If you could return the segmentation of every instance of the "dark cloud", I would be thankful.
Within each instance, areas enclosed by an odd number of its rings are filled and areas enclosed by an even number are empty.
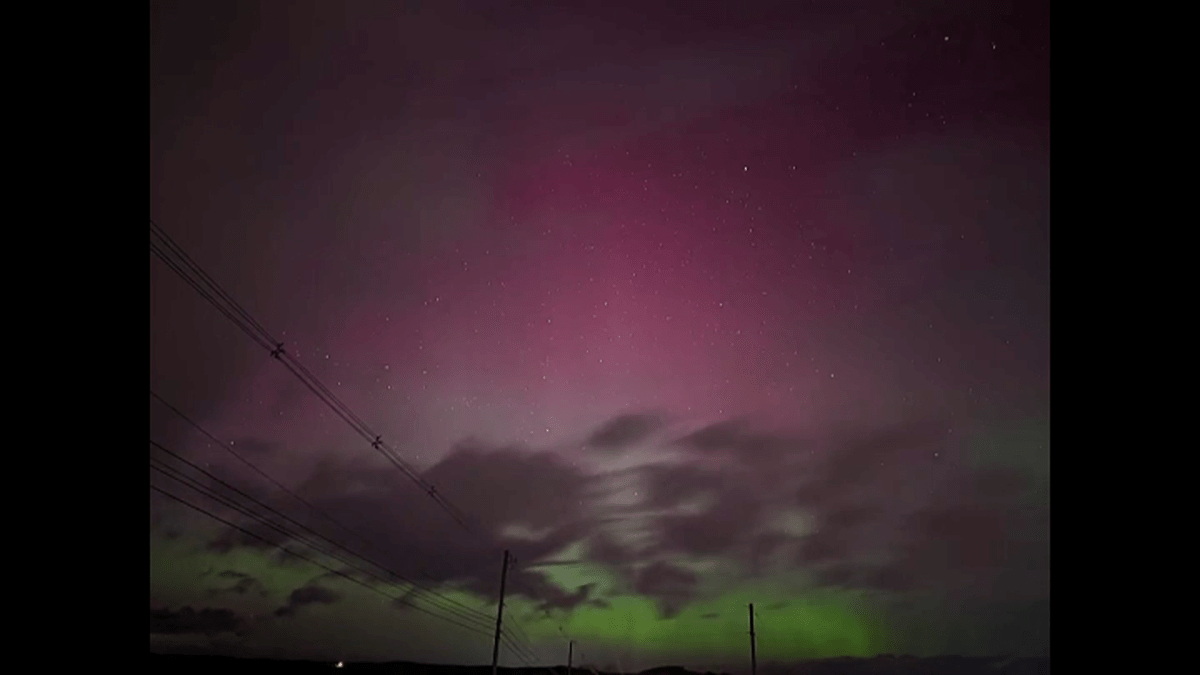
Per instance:
[[[542,560],[526,565],[527,568],[538,568],[564,566],[573,566],[578,565],[584,561],[576,558],[576,560]]]
[[[752,473],[755,479],[765,488],[772,489],[794,483],[797,477],[795,471],[802,462],[811,456],[814,443],[804,438],[788,434],[756,431],[746,420],[734,419],[713,423],[675,440],[675,445],[690,451],[694,459],[705,461],[714,461],[726,469],[731,465]]]
[[[747,526],[758,522],[764,513],[765,504],[747,491],[728,490],[708,509],[702,513],[693,515],[668,515],[657,518],[660,547],[668,551],[700,555],[711,555],[723,553],[747,539],[749,533]]]
[[[279,448],[279,444],[271,441],[249,437],[233,439],[230,443],[230,448],[234,450],[239,454],[250,459],[260,458],[270,456],[275,454]]]
[[[734,477],[716,471],[684,465],[659,465],[646,466],[639,472],[649,493],[647,504],[652,509],[670,509],[698,499],[702,511],[683,514],[665,514],[655,517],[652,530],[657,536],[655,549],[670,553],[685,553],[697,555],[711,555],[723,553],[749,538],[754,527],[767,513],[768,500],[752,482],[744,482],[741,476]]]
[[[285,617],[294,616],[298,610],[306,606],[317,604],[322,604],[326,605],[333,604],[341,600],[342,595],[325,587],[311,584],[293,590],[289,596],[286,604],[276,609],[274,613],[276,617]]]
[[[646,567],[638,574],[634,587],[635,592],[655,600],[662,618],[669,618],[678,614],[694,597],[698,581],[696,574],[689,570],[662,562],[655,562]]]
[[[670,508],[702,496],[711,499],[703,513],[657,515],[652,518],[657,550],[709,557],[742,553],[747,573],[758,574],[773,554],[795,541],[795,563],[812,570],[821,584],[901,592],[1000,584],[1013,590],[1048,589],[1048,518],[1046,509],[1019,505],[1031,493],[1027,475],[1012,468],[974,469],[951,444],[946,425],[935,419],[921,419],[902,424],[834,433],[818,444],[785,434],[761,433],[739,420],[723,421],[703,428],[677,441],[700,457],[718,455],[733,461],[734,473],[710,471],[691,465],[659,465],[642,470],[652,507]],[[790,492],[817,526],[801,538],[761,529],[779,509],[773,486],[793,486]]]
[[[165,608],[150,608],[150,634],[212,634],[238,631],[244,623],[244,619],[232,610],[227,609],[205,608],[196,610],[189,606],[176,611]]]
[[[921,421],[875,431],[847,433],[837,440],[822,473],[821,480],[827,490],[846,489],[853,485],[869,481],[873,477],[890,469],[889,462],[901,461],[930,460],[934,453],[946,448],[946,426],[926,421]]]
[[[682,446],[699,451],[710,452],[735,449],[744,438],[749,426],[745,422],[738,420],[731,420],[711,424],[684,436],[676,442]]]
[[[216,597],[225,594],[246,595],[254,592],[264,597],[268,594],[262,583],[256,578],[246,574],[232,570],[226,570],[217,575],[220,579],[233,580],[232,585],[221,588],[210,589],[208,593],[210,597]]]
[[[1033,517],[1015,508],[1028,488],[1020,472],[1009,470],[974,471],[967,462],[948,461],[953,451],[940,424],[925,422],[836,434],[818,443],[785,433],[761,432],[740,420],[712,424],[679,440],[695,460],[635,467],[618,477],[587,474],[550,454],[468,440],[423,474],[470,520],[471,532],[459,527],[424,494],[391,469],[366,463],[324,463],[300,493],[373,543],[369,555],[398,573],[433,587],[454,587],[487,599],[498,597],[501,552],[507,548],[517,559],[509,570],[508,593],[527,599],[541,612],[558,612],[605,603],[591,585],[563,589],[540,570],[555,563],[571,545],[583,544],[582,560],[605,567],[617,581],[609,595],[634,592],[653,598],[663,615],[675,615],[696,597],[696,574],[660,561],[678,555],[738,562],[748,577],[788,564],[811,570],[820,584],[899,592],[946,586],[952,578],[969,585],[971,576],[1005,574],[1009,587],[1020,588],[1036,575],[1020,571],[1021,566],[1049,567],[1038,558]],[[594,499],[629,486],[642,486],[639,505],[622,510],[619,518],[598,512]],[[780,509],[799,507],[813,520],[814,530],[801,536],[774,528]],[[299,589],[279,611],[281,616],[326,597],[327,589],[315,586]],[[210,543],[212,550],[227,551],[240,546],[270,549],[266,544],[229,530]],[[213,592],[246,595],[262,587],[251,579],[221,575],[234,583]],[[631,528],[641,536],[634,545],[611,528]],[[728,461],[722,468],[703,463],[713,452]],[[600,427],[637,426],[626,420]]]
[[[564,594],[557,597],[545,599],[538,605],[537,610],[548,613],[556,610],[569,611],[588,602],[595,587],[595,583],[590,583],[578,587],[575,592],[568,594]]]
[[[900,592],[913,590],[919,587],[920,580],[913,577],[910,570],[905,569],[903,565],[888,565],[868,572],[860,577],[860,585],[865,587],[883,591],[889,591]]]
[[[693,499],[713,495],[724,486],[725,482],[719,472],[682,464],[656,464],[643,467],[637,472],[647,486],[649,507],[658,508],[671,508]]]
[[[888,503],[903,504],[902,495],[880,487],[848,505],[818,509],[823,524],[820,530],[806,537],[800,553],[805,563],[833,564],[818,574],[824,584],[868,588],[884,591],[916,591],[935,588],[954,589],[966,593],[995,593],[1002,585],[1015,592],[1041,588],[1048,594],[1048,553],[1049,531],[1045,507],[1000,499],[965,498],[960,486],[998,485],[993,494],[1010,495],[1024,482],[1012,473],[977,473],[962,465],[942,477],[941,488],[928,494],[923,501],[908,505],[916,508],[907,516],[888,518],[882,508]],[[882,542],[877,535],[881,522],[890,538]],[[969,590],[982,584],[991,590]]]
[[[841,530],[851,530],[873,522],[882,515],[882,509],[874,505],[850,504],[829,510],[823,517],[823,526]]]
[[[840,560],[851,553],[851,548],[844,534],[833,528],[827,528],[815,532],[804,537],[800,550],[800,559],[806,563],[819,563]]]
[[[237,548],[247,548],[264,551],[278,548],[278,544],[268,543],[280,538],[279,533],[264,525],[253,521],[239,525],[252,534],[233,528],[225,528],[206,544],[207,549],[217,553],[226,554]]]
[[[844,587],[851,586],[858,575],[858,571],[854,566],[847,564],[837,564],[822,568],[818,568],[815,575],[818,585],[832,587]]]
[[[393,470],[365,464],[322,464],[317,475],[300,489],[308,499],[340,521],[355,523],[355,531],[373,543],[371,555],[396,573],[432,586],[448,584],[486,598],[497,597],[502,550],[508,549],[517,560],[510,569],[508,592],[550,609],[571,608],[588,601],[590,596],[559,588],[537,569],[539,561],[551,560],[569,545],[586,540],[593,526],[584,504],[592,479],[550,455],[512,447],[488,445],[479,441],[463,441],[444,459],[424,473],[424,478],[441,488],[441,495],[467,516],[470,531],[459,526],[429,498]],[[537,537],[519,536],[508,531],[515,526],[536,533]]]
[[[973,490],[976,497],[985,500],[1000,500],[1012,498],[1021,495],[1030,483],[1023,474],[1015,469],[1003,468],[987,470],[976,475],[974,481]]]
[[[586,443],[589,447],[602,450],[618,450],[644,439],[661,427],[662,421],[660,416],[650,413],[620,415],[610,420],[595,430],[589,437]]]
[[[424,477],[442,489],[442,494],[493,532],[504,525],[520,524],[535,529],[557,526],[580,517],[587,478],[575,469],[551,455],[512,448],[493,448],[476,443],[461,444],[444,460],[427,471]]]
[[[596,533],[590,537],[587,543],[586,550],[587,559],[594,562],[613,568],[621,567],[630,565],[637,560],[636,551],[617,542],[613,538],[602,533]]]
[[[796,541],[796,537],[778,532],[767,532],[754,537],[750,543],[746,561],[747,573],[752,576],[758,576],[764,574],[767,570],[767,563],[781,548],[790,543]]]

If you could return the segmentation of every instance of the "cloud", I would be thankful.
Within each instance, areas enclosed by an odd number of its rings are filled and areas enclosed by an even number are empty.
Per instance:
[[[639,573],[633,589],[638,593],[654,600],[658,607],[660,615],[664,618],[670,618],[678,614],[694,597],[698,583],[697,575],[689,570],[662,562],[656,562],[649,565]]]
[[[229,528],[224,529],[206,544],[207,549],[217,553],[226,554],[237,548],[248,548],[263,551],[278,548],[277,544],[267,543],[274,539],[278,539],[280,535],[270,528],[257,522],[247,521],[239,526],[257,535],[257,537],[237,529]]]
[[[158,609],[150,608],[150,633],[175,635],[190,634],[212,634],[237,631],[244,623],[243,617],[228,609],[204,608],[196,610],[189,606],[176,611],[165,608]]]
[[[842,489],[868,480],[879,473],[889,470],[888,461],[930,459],[934,452],[944,448],[946,440],[945,426],[927,421],[918,421],[877,430],[857,431],[843,435],[836,442],[836,451],[830,455],[830,460],[824,468],[822,479],[825,488],[831,490]]]
[[[729,451],[737,448],[748,428],[745,422],[738,420],[730,420],[711,424],[688,434],[678,440],[677,443],[686,447],[703,452],[710,452]]]
[[[1048,541],[1048,525],[1019,505],[1030,492],[1021,472],[1005,469],[978,470],[957,460],[940,423],[926,421],[801,436],[759,430],[742,420],[715,422],[674,442],[686,451],[679,461],[638,466],[614,474],[591,474],[548,452],[464,440],[422,475],[469,518],[470,531],[458,526],[426,495],[389,467],[365,462],[324,462],[299,493],[374,545],[353,547],[397,573],[435,589],[455,588],[489,600],[498,596],[501,552],[507,548],[518,561],[509,570],[508,593],[542,612],[568,612],[582,606],[602,606],[608,598],[635,592],[652,598],[664,616],[674,615],[696,599],[700,583],[695,572],[662,561],[680,557],[737,568],[744,577],[806,569],[817,584],[900,592],[972,584],[972,577],[1003,579],[1006,588],[1021,589],[1035,581],[1048,589],[1048,559],[1037,542]],[[549,575],[557,561],[598,565],[611,575],[613,586],[563,587]],[[650,433],[622,415],[598,427],[595,435],[616,446]],[[305,604],[327,600],[327,588],[299,589],[279,611],[286,616]],[[268,547],[228,531],[209,546],[226,551],[239,546]],[[235,583],[215,593],[248,594],[261,587],[251,580],[222,574]]]
[[[586,546],[586,556],[588,560],[612,568],[624,567],[633,563],[637,560],[636,552],[632,547],[625,546],[618,542],[611,536],[601,532],[592,535]]]
[[[444,460],[427,471],[424,478],[440,487],[444,496],[476,519],[489,531],[495,533],[504,525],[520,524],[535,530],[558,526],[581,517],[582,499],[588,481],[586,476],[548,453],[536,453],[521,448],[491,447],[477,443],[459,444]]]
[[[710,555],[723,553],[738,544],[747,540],[751,533],[750,526],[757,524],[763,514],[765,505],[751,490],[726,489],[707,511],[693,515],[665,515],[657,519],[658,542],[661,549],[670,552],[700,555]]]
[[[976,475],[974,479],[973,491],[977,497],[984,500],[1009,499],[1019,495],[1029,486],[1029,482],[1018,470],[1006,468],[988,469]]]
[[[578,587],[575,592],[568,594],[558,595],[558,597],[548,598],[542,601],[537,608],[540,611],[548,613],[555,610],[569,611],[588,602],[595,587],[595,583],[590,583]]]
[[[656,508],[672,508],[690,500],[712,495],[724,486],[724,480],[719,472],[695,467],[685,464],[653,464],[642,467],[638,470],[639,477],[644,480],[648,494],[648,506]]]
[[[813,443],[803,437],[788,434],[757,431],[745,420],[733,419],[715,422],[676,439],[673,444],[688,451],[693,457],[707,464],[714,462],[724,467],[733,466],[741,470],[753,472],[756,478],[772,489],[795,480],[794,468],[812,456]]]
[[[837,560],[847,557],[850,553],[851,549],[845,536],[835,528],[827,528],[807,535],[803,540],[800,550],[800,559],[806,563],[819,563]]]
[[[267,591],[259,580],[249,575],[232,570],[226,570],[217,575],[220,579],[233,580],[233,585],[222,588],[209,589],[208,593],[209,597],[215,597],[225,594],[245,595],[255,591],[262,596],[267,596]]]
[[[554,560],[569,546],[585,541],[594,524],[586,506],[593,479],[551,455],[519,447],[491,445],[473,440],[459,443],[446,458],[423,473],[424,478],[439,487],[440,494],[468,517],[469,531],[453,521],[426,495],[390,469],[364,463],[348,464],[322,463],[319,479],[307,482],[300,490],[313,503],[342,522],[354,522],[356,533],[373,543],[371,555],[396,573],[431,587],[451,585],[484,598],[497,598],[501,552],[507,548],[518,560],[510,570],[507,591],[549,609],[572,608],[591,598],[555,585],[538,567],[538,562]]]
[[[589,447],[601,450],[619,450],[644,439],[662,426],[662,420],[658,415],[647,413],[640,414],[628,414],[617,416],[599,427],[591,434],[586,443]]]
[[[277,453],[281,444],[272,441],[249,437],[233,439],[229,447],[244,457],[253,458],[259,458],[271,456]]]
[[[274,613],[276,617],[285,617],[294,616],[298,610],[303,607],[315,604],[322,604],[327,605],[336,603],[342,598],[341,594],[335,592],[325,587],[311,584],[293,590],[289,596],[286,604],[276,609]]]
[[[656,514],[652,518],[656,552],[741,560],[747,575],[761,574],[778,553],[789,551],[792,568],[809,569],[819,585],[862,588],[893,593],[952,588],[971,591],[985,607],[998,584],[1037,600],[1036,588],[1048,589],[1048,510],[1021,500],[1031,494],[1027,476],[1010,468],[978,470],[962,459],[946,434],[946,425],[935,419],[916,419],[893,425],[833,431],[806,439],[792,435],[757,431],[745,420],[726,420],[713,423],[676,440],[699,464],[659,465],[642,469],[650,508],[669,508],[698,500],[705,505],[701,512]],[[791,496],[782,501],[800,507],[815,527],[804,535],[772,531],[770,518],[784,507],[776,488]],[[725,463],[720,472],[704,468],[705,458],[721,458]]]

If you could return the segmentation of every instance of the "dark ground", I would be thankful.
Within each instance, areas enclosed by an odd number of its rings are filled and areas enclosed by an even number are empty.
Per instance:
[[[759,675],[890,675],[894,674],[933,675],[1047,675],[1050,671],[1049,659],[1020,659],[1009,661],[948,656],[928,658],[880,656],[872,659],[845,658],[811,661],[784,668],[767,665],[759,669]],[[280,661],[203,656],[150,655],[150,673],[288,673],[327,672],[336,670],[330,662]],[[490,675],[490,666],[449,666],[396,662],[383,663],[349,663],[341,670],[353,670],[357,672],[398,673],[405,675]],[[554,668],[499,668],[503,675],[566,675],[566,667]],[[692,672],[682,668],[666,667],[644,671],[640,675],[713,675]],[[592,671],[582,671],[577,668],[576,673],[592,675]],[[614,673],[596,673],[593,675],[621,675]]]

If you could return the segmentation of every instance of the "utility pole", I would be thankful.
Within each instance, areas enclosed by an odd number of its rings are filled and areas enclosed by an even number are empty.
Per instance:
[[[501,633],[501,626],[503,611],[505,590],[509,559],[509,551],[505,550],[504,552],[496,624],[492,660],[492,675],[497,675],[498,656]]]
[[[756,670],[757,666],[756,659],[756,650],[754,624],[754,612],[753,603],[749,603],[750,640],[751,654],[752,675],[756,675]]]
[[[573,640],[569,640],[569,648],[567,670],[567,675],[572,675],[573,659]]]

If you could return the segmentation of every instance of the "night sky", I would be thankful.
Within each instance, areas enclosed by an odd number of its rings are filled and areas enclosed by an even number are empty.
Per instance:
[[[150,218],[464,517],[465,527],[200,295],[152,252],[150,262],[150,485],[222,517],[223,523],[150,490],[150,650],[300,658],[488,663],[503,549],[512,550],[501,664],[563,663],[572,638],[578,662],[625,669],[671,664],[732,670],[748,666],[747,603],[756,603],[759,663],[874,653],[1049,655],[1049,3],[938,2],[479,2],[152,3],[150,39]],[[298,523],[424,587],[415,591],[360,559],[314,552]],[[285,529],[288,536],[211,499],[216,492]],[[455,614],[459,626],[411,607]]]

